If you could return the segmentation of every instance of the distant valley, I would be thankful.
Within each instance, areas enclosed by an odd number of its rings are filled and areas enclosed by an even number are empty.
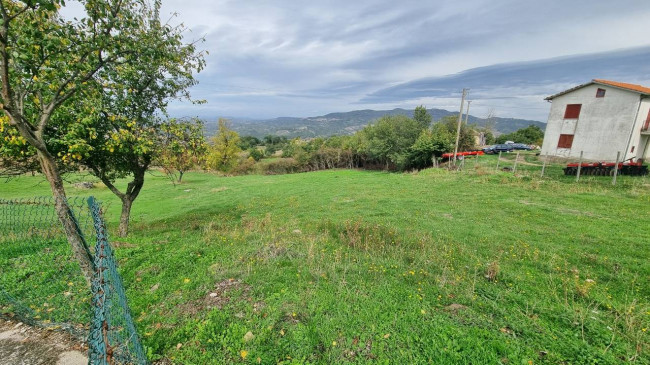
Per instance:
[[[405,115],[412,117],[415,110],[398,109],[389,110],[361,110],[337,113],[332,113],[322,116],[302,118],[292,117],[282,117],[265,120],[252,120],[236,118],[231,119],[233,129],[243,136],[248,135],[259,137],[270,135],[284,136],[288,138],[300,137],[304,138],[323,137],[334,135],[350,135],[362,129],[370,123],[385,115]],[[539,121],[510,118],[493,117],[490,124],[495,135],[509,133],[528,126],[532,124],[544,129],[547,124]],[[428,110],[435,121],[447,116],[455,115],[459,113],[436,108]],[[467,123],[483,127],[487,124],[486,118],[481,118],[470,115]],[[217,120],[206,121],[206,133],[210,136],[216,133],[217,125]]]

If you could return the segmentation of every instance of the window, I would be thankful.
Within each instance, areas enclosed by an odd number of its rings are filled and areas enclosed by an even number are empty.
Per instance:
[[[566,134],[560,134],[560,136],[558,144],[558,148],[571,148],[574,137],[574,135]]]
[[[649,110],[648,116],[643,126],[642,127],[642,132],[648,131],[649,128],[650,130],[650,112]]]
[[[606,90],[601,88],[598,88],[597,90],[596,97],[599,98],[603,98],[605,96]]]
[[[564,119],[576,119],[579,117],[581,109],[581,104],[568,104],[565,111]]]
[[[633,153],[635,149],[635,146],[632,146],[631,149],[631,151],[629,152]]]

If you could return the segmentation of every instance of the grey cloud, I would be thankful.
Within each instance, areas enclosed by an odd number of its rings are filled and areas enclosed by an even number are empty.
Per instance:
[[[615,47],[637,47],[647,43],[647,36],[639,36],[637,18],[650,17],[650,5],[646,0],[594,1],[589,0],[532,2],[516,0],[423,1],[419,0],[298,2],[285,0],[220,1],[166,0],[165,9],[180,12],[179,19],[193,29],[192,35],[205,35],[204,48],[210,51],[207,70],[197,76],[201,83],[193,89],[194,97],[208,99],[208,105],[191,107],[213,111],[230,110],[244,116],[270,117],[300,112],[348,110],[359,107],[391,108],[423,101],[447,103],[458,96],[458,89],[471,86],[473,97],[481,97],[505,108],[539,108],[530,102],[558,87],[598,77],[610,77],[624,81],[647,80],[647,48],[623,52],[616,58]],[[540,59],[596,51],[609,51],[601,54],[522,63],[498,64],[504,62]],[[624,37],[603,37],[619,31]],[[191,108],[175,104],[174,109]]]
[[[650,65],[647,61],[650,57],[650,46],[634,49],[529,62],[494,65],[472,69],[448,76],[424,78],[377,91],[361,99],[359,103],[382,102],[394,102],[421,97],[449,97],[457,94],[459,88],[467,87],[472,89],[475,96],[485,95],[492,99],[514,97],[490,94],[490,90],[516,87],[537,92],[553,92],[546,86],[564,83],[582,83],[595,78],[613,79],[630,82],[647,82],[650,78]]]

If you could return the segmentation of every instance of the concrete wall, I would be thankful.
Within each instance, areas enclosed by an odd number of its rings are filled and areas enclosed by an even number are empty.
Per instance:
[[[642,134],[641,130],[650,112],[650,98],[641,99],[641,104],[639,110],[629,147],[628,152],[630,152],[632,146],[636,147],[634,153],[630,153],[628,157],[642,158],[647,161],[650,159],[650,131]]]
[[[541,152],[544,155],[575,158],[580,156],[580,151],[584,151],[584,158],[588,160],[599,160],[614,161],[618,150],[629,156],[628,144],[631,135],[635,135],[633,129],[639,129],[635,125],[640,104],[640,94],[608,86],[593,84],[553,99]],[[567,104],[583,104],[578,119],[563,119]],[[560,134],[574,134],[573,144],[570,149],[557,147]],[[596,92],[598,88],[606,89],[606,95],[602,98],[596,98]]]

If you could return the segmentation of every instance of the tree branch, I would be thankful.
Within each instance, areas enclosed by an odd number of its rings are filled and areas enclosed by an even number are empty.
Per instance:
[[[108,178],[106,176],[100,169],[93,165],[92,165],[90,166],[89,166],[96,176],[108,187],[111,192],[112,192],[121,199],[123,199],[125,195],[116,188],[112,181]]]

